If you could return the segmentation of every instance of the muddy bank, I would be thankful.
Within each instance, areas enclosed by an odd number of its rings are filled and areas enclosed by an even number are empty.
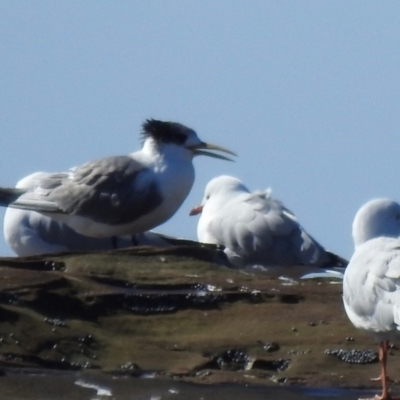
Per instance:
[[[33,371],[37,369],[52,371],[76,371],[107,376],[130,377],[150,376],[199,383],[215,383],[230,382],[266,385],[298,385],[310,387],[379,387],[379,383],[370,382],[368,378],[379,375],[376,350],[371,338],[355,330],[345,316],[341,300],[341,284],[330,279],[289,282],[270,277],[264,273],[245,273],[223,266],[223,255],[212,249],[188,246],[164,249],[138,248],[93,254],[60,255],[55,257],[0,258],[0,365],[6,378],[18,371]],[[389,359],[389,373],[394,378],[400,376],[399,351],[394,346]]]

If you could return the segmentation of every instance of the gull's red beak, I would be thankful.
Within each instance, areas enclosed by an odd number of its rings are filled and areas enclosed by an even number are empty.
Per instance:
[[[189,215],[192,216],[196,215],[202,212],[203,208],[203,207],[204,206],[200,205],[195,207],[190,211]]]

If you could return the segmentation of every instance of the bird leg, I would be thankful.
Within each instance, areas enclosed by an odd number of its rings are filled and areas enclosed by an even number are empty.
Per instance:
[[[387,382],[388,382],[386,365],[387,361],[388,341],[384,341],[379,343],[379,359],[381,366],[381,374],[379,378],[376,379],[382,381],[382,393],[379,397],[377,394],[374,398],[366,399],[362,399],[365,400],[395,400],[395,398],[391,397],[389,393],[388,394]]]
[[[382,344],[383,348],[387,355],[387,353],[389,346],[389,342],[387,341],[382,342]],[[383,377],[381,372],[380,376],[379,376],[375,378],[370,378],[371,381],[382,381]],[[393,382],[394,380],[387,376],[386,375],[386,380],[389,382]],[[381,356],[379,352],[379,358],[381,361]]]

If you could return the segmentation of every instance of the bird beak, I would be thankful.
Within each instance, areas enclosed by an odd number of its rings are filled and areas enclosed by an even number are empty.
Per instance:
[[[227,149],[217,145],[215,145],[208,143],[203,142],[199,144],[194,146],[189,147],[193,150],[195,156],[199,155],[203,155],[208,156],[214,158],[230,161],[235,161],[223,155],[213,153],[209,151],[219,151],[235,156],[237,156],[237,154]]]
[[[190,211],[189,215],[192,216],[196,215],[202,212],[203,208],[203,207],[204,206],[200,205],[195,207]]]

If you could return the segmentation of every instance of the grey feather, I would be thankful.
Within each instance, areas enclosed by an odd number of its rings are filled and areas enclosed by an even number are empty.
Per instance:
[[[110,224],[121,224],[133,221],[140,216],[145,215],[157,207],[161,203],[162,199],[155,182],[142,188],[136,183],[141,175],[145,175],[149,171],[128,156],[116,156],[102,159],[86,163],[69,173],[61,173],[49,174],[41,180],[38,189],[21,197],[21,189],[8,189],[12,192],[18,191],[13,195],[8,195],[12,202],[10,206],[24,209],[28,209],[40,212],[69,214],[83,216],[89,215],[93,221]],[[0,193],[0,200],[4,189]]]

